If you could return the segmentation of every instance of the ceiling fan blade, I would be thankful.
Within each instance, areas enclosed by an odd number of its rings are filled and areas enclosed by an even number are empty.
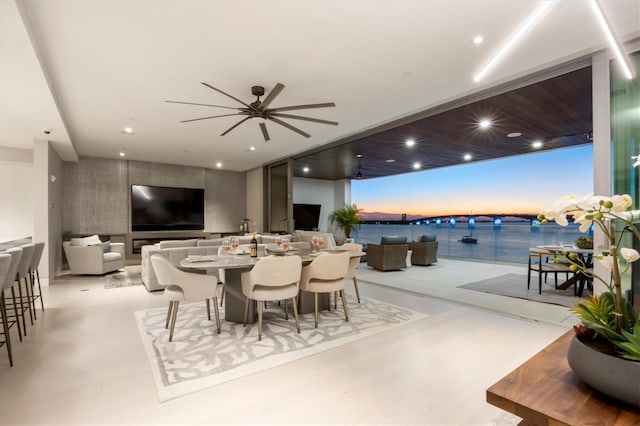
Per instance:
[[[287,128],[307,138],[311,137],[311,135],[287,123],[279,119],[272,116],[268,116],[267,119],[271,120],[278,124]]]
[[[189,102],[177,101],[171,101],[167,100],[164,102],[170,103],[183,104],[192,105],[205,106],[221,108],[237,110],[241,110],[241,108],[232,107],[215,105],[198,103]]]
[[[287,114],[273,113],[272,112],[271,116],[275,116],[280,117],[293,119],[306,121],[324,124],[335,125],[337,126],[340,123],[333,121],[325,120],[313,118],[294,115]]]
[[[250,117],[246,117],[238,122],[234,125],[221,134],[221,136],[223,136],[227,134],[232,130],[244,122],[250,119]]]
[[[266,142],[270,141],[269,133],[268,132],[265,123],[260,123],[259,125],[264,137],[265,141]]]
[[[207,83],[203,82],[200,83],[204,85],[206,85],[205,86],[222,94],[240,103],[248,108],[252,109],[257,111],[257,109],[248,104],[241,100],[233,96],[228,94],[223,91],[212,86]]]
[[[273,112],[286,111],[304,109],[324,108],[331,107],[336,107],[335,103],[331,102],[332,103],[322,103],[314,104],[300,105],[281,107],[271,109],[267,112]]]
[[[277,83],[276,85],[269,93],[264,99],[261,103],[261,109],[264,110],[269,106],[272,102],[281,92],[285,87],[282,83]]]
[[[204,120],[214,118],[239,115],[243,115],[246,113],[234,113],[232,114],[228,114],[212,116],[205,117],[192,119],[180,121],[182,123],[190,122],[195,121]]]

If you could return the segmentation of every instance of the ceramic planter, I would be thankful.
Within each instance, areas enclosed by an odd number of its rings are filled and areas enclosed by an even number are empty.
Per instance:
[[[613,398],[635,406],[640,407],[640,362],[632,361],[603,353],[581,342],[575,335],[568,349],[567,359],[570,367],[579,378],[593,388]]]

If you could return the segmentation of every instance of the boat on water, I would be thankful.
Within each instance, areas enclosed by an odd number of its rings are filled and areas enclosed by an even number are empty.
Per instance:
[[[460,242],[467,243],[477,244],[477,240],[478,239],[473,236],[473,231],[475,227],[475,217],[471,211],[471,213],[468,219],[468,225],[471,232],[471,234],[469,235],[464,235],[460,241],[459,239]]]
[[[477,243],[477,238],[473,237],[472,233],[471,235],[466,235],[461,238],[460,242],[467,243]]]

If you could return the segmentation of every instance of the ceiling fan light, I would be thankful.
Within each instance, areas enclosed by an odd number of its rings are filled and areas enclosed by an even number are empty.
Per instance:
[[[260,123],[265,123],[266,121],[266,119],[264,117],[260,116],[253,116],[255,117],[251,117],[251,119],[253,122]]]

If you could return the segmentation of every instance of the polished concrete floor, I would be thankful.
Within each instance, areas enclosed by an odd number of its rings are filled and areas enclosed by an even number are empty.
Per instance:
[[[408,288],[391,288],[401,282],[409,286],[434,284],[440,292],[445,279],[454,280],[453,276],[471,275],[475,277],[505,273],[505,266],[443,260],[437,268],[411,268],[407,271],[379,276],[363,267],[361,272],[361,294],[429,314],[428,318],[280,366],[163,403],[158,402],[149,367],[133,316],[134,311],[167,305],[161,293],[150,294],[141,286],[104,290],[104,277],[67,277],[56,280],[44,289],[45,307],[23,342],[18,342],[16,330],[11,329],[14,346],[14,366],[9,368],[4,347],[0,351],[0,425],[80,425],[233,424],[363,424],[478,425],[501,424],[506,420],[502,411],[484,402],[487,388],[566,331],[573,322],[549,309],[550,318],[535,320],[514,316],[514,306],[506,305],[501,313],[496,301],[487,302],[492,308],[448,301],[441,293],[432,298]],[[542,318],[549,304],[539,307],[522,307]],[[388,282],[390,286],[364,282],[367,277],[373,281]],[[455,286],[451,285],[450,297],[455,296]]]

